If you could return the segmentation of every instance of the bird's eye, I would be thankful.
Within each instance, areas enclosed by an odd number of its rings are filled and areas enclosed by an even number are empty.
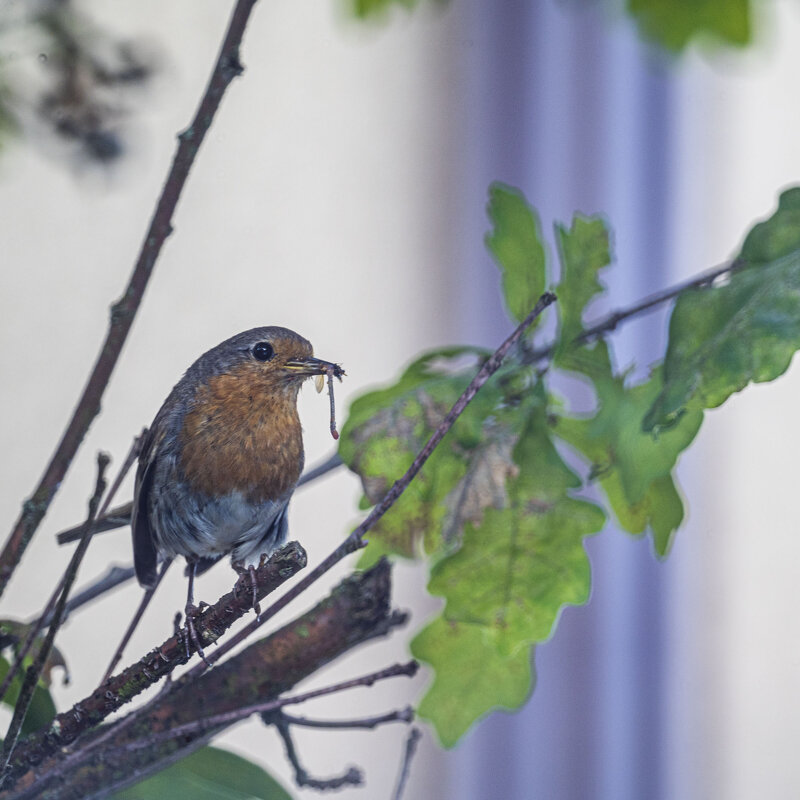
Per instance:
[[[253,346],[252,351],[254,357],[260,361],[265,362],[271,359],[274,355],[274,348],[267,342],[258,342]]]

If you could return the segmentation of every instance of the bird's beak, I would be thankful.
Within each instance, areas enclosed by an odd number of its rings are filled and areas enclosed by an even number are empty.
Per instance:
[[[312,357],[302,357],[304,358],[290,359],[285,364],[285,368],[300,375],[309,376],[320,375],[324,375],[330,372],[336,377],[340,379],[345,375],[344,369],[337,364]]]

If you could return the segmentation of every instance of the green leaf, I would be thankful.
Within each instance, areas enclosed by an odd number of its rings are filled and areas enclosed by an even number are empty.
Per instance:
[[[751,40],[751,13],[750,0],[628,0],[628,11],[636,21],[644,36],[656,41],[669,50],[682,51],[694,37],[710,36],[727,44],[736,45],[746,45]]]
[[[410,11],[420,4],[420,0],[347,0],[352,12],[356,17],[363,18],[382,18],[389,12],[392,7],[402,7]],[[444,4],[445,0],[437,0],[440,4]]]
[[[614,375],[607,344],[599,341],[592,347],[577,348],[565,354],[561,365],[590,379],[596,391],[598,410],[590,416],[576,417],[563,416],[557,419],[555,433],[582,453],[592,464],[591,474],[601,485],[620,525],[631,533],[642,533],[648,526],[652,530],[656,553],[665,556],[673,535],[683,518],[683,505],[670,475],[679,455],[693,441],[702,421],[702,411],[689,411],[669,429],[654,435],[643,430],[642,423],[645,414],[662,387],[661,370],[656,370],[648,381],[631,387],[625,386],[625,377]]]
[[[486,237],[486,243],[501,271],[506,305],[512,318],[518,323],[526,317],[545,290],[546,274],[546,253],[541,239],[539,219],[518,189],[499,183],[495,183],[490,186],[488,212],[494,228]]]
[[[39,730],[48,725],[56,715],[56,708],[50,693],[41,681],[35,690],[21,729],[23,735]],[[24,669],[12,681],[3,699],[3,703],[13,708],[18,698],[24,673]],[[10,667],[9,662],[0,655],[0,683],[4,680]],[[26,660],[24,667],[28,666],[30,660]]]
[[[273,778],[260,767],[230,752],[214,747],[204,747],[171,766],[131,787],[113,795],[114,800],[212,800],[291,800],[291,795]]]
[[[654,401],[644,423],[647,430],[656,430],[669,425],[690,409],[717,407],[749,383],[771,381],[786,371],[796,350],[800,347],[800,189],[796,188],[782,194],[778,209],[770,219],[755,226],[745,240],[740,258],[744,266],[731,273],[728,284],[684,291],[677,300],[670,320],[668,349],[664,366],[664,386]]]
[[[32,628],[32,624],[6,618],[0,620],[0,649],[13,646],[15,655],[17,646],[27,640]],[[64,683],[69,683],[69,671],[63,655],[57,647],[52,646],[44,664],[40,678],[42,685],[47,688],[51,685],[53,668],[59,667],[64,670]],[[30,648],[24,664],[25,668],[33,663],[45,641],[44,633],[40,633],[33,642]]]
[[[449,622],[439,616],[415,637],[411,645],[412,654],[418,659],[428,663],[435,669],[435,677],[418,709],[420,717],[433,721],[442,746],[453,747],[474,722],[495,708],[516,709],[524,703],[532,691],[532,647],[524,647],[509,655],[502,655],[493,638],[496,633],[482,625],[459,622]]]
[[[506,480],[517,471],[510,456],[525,417],[515,410],[533,379],[531,369],[511,366],[500,370],[475,397],[416,478],[392,508],[370,532],[370,545],[365,555],[368,564],[385,552],[411,557],[456,547],[468,522],[479,523],[486,508],[501,507],[506,501]],[[360,475],[368,504],[378,502],[396,479],[402,476],[475,374],[479,363],[489,354],[476,348],[452,348],[426,354],[409,366],[394,386],[366,394],[354,401],[341,434],[339,453],[346,465]]]
[[[570,230],[559,224],[555,226],[556,236],[562,268],[562,279],[555,291],[558,297],[559,329],[559,340],[561,347],[567,346],[583,330],[583,314],[590,301],[604,290],[597,277],[599,270],[607,266],[611,260],[608,231],[602,218],[575,215]]]
[[[566,604],[583,604],[589,596],[590,566],[583,545],[583,538],[602,529],[605,516],[597,506],[568,496],[568,490],[581,484],[576,475],[564,464],[550,440],[544,402],[534,406],[512,455],[520,473],[508,483],[508,502],[504,508],[487,508],[479,525],[467,525],[461,549],[439,561],[433,569],[428,591],[446,598],[442,619],[435,620],[414,642],[413,653],[436,667],[436,679],[419,710],[433,722],[442,741],[451,746],[477,718],[493,707],[516,708],[530,692],[528,667],[531,645],[549,638],[560,609]],[[471,663],[475,659],[474,671],[487,670],[486,679],[464,679],[464,662]],[[477,648],[477,655],[465,654],[459,647],[466,644]],[[452,631],[449,637],[440,636],[442,630]]]

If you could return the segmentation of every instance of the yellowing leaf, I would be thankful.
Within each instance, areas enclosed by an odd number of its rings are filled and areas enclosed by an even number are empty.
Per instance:
[[[415,637],[411,646],[414,657],[431,665],[435,671],[435,678],[418,708],[419,715],[433,722],[442,746],[452,747],[475,722],[490,711],[497,708],[515,709],[524,703],[532,690],[532,647],[522,647],[510,655],[502,655],[495,640],[497,633],[482,626],[463,622],[450,622],[439,616]]]

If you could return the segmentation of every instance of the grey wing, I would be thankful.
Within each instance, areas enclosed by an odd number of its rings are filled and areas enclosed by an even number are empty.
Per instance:
[[[150,494],[156,469],[156,457],[158,446],[163,435],[157,437],[153,434],[161,427],[154,423],[145,440],[139,460],[135,483],[131,523],[135,573],[141,586],[151,588],[156,584],[158,555],[148,511]]]

